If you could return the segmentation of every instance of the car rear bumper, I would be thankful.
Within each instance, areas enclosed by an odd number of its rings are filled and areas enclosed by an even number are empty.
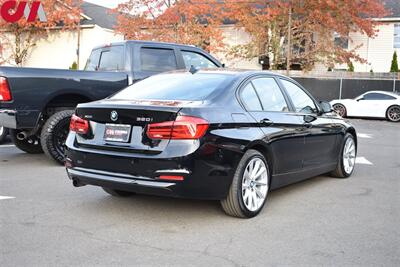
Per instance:
[[[142,157],[134,154],[130,155],[103,153],[103,151],[92,151],[88,152],[86,149],[73,145],[67,141],[66,155],[67,157],[66,165],[69,178],[73,181],[75,186],[91,185],[111,188],[119,190],[155,195],[176,197],[180,198],[203,199],[217,200],[224,199],[228,193],[236,167],[237,161],[233,160],[222,163],[214,160],[216,154],[204,156],[199,151],[181,157],[167,158],[163,158],[159,155]],[[160,179],[160,176],[183,176],[182,181]]]
[[[16,129],[17,125],[17,111],[8,109],[0,109],[0,125],[11,129]]]

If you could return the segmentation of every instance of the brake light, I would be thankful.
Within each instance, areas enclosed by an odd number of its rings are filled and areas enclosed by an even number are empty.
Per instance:
[[[160,123],[148,124],[147,135],[150,139],[158,139],[156,140],[165,139],[198,139],[202,137],[206,132],[210,124],[205,120],[200,118],[187,116],[178,116],[175,121],[171,121]]]
[[[0,101],[11,101],[12,99],[11,93],[8,84],[7,79],[3,77],[0,77]]]
[[[89,121],[81,118],[75,115],[72,115],[70,123],[70,131],[72,131],[81,134],[88,134],[89,132]]]

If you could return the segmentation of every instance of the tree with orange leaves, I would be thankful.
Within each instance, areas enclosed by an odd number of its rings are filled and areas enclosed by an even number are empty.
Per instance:
[[[223,46],[221,31],[219,27],[220,23],[221,5],[220,1],[215,0],[130,0],[125,3],[120,4],[116,10],[118,13],[118,25],[116,28],[117,32],[124,34],[127,39],[155,40],[159,41],[172,42],[195,45],[203,48],[203,49],[216,51]]]
[[[14,22],[9,22],[4,19],[0,20],[0,41],[2,45],[2,50],[6,50],[10,55],[9,59],[3,57],[3,61],[19,66],[22,66],[30,52],[36,45],[37,41],[44,38],[47,38],[50,31],[56,30],[61,31],[75,29],[79,22],[80,18],[80,1],[74,0],[41,0],[40,2],[44,10],[46,18],[46,21],[41,21],[37,18],[33,19],[23,16],[18,20]],[[15,2],[8,13],[12,16],[24,9],[25,5],[19,7],[19,2]],[[27,5],[32,8],[34,2],[38,3],[38,1],[28,1]],[[2,6],[8,0],[0,0],[0,6]],[[2,51],[4,56],[5,52],[6,51]]]
[[[231,55],[252,58],[261,55],[267,55],[270,59],[272,69],[286,68],[288,36],[291,41],[290,51],[293,58],[291,62],[296,63],[306,70],[312,69],[315,64],[319,62],[331,67],[336,63],[348,63],[352,61],[366,62],[356,53],[356,49],[349,51],[339,44],[334,42],[334,35],[341,37],[346,42],[351,41],[349,34],[355,32],[365,34],[369,37],[374,37],[376,33],[376,26],[378,22],[371,18],[379,18],[386,14],[382,1],[377,0],[255,0],[243,1],[225,0],[226,15],[236,21],[236,26],[244,29],[252,38],[251,42],[245,45],[234,46],[231,50]],[[289,35],[288,25],[289,15],[292,21]]]

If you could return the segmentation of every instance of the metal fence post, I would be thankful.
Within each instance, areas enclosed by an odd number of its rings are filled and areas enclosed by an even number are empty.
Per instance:
[[[393,92],[396,92],[396,73],[393,73]]]
[[[342,91],[343,83],[343,79],[341,76],[340,81],[339,95],[339,99],[342,99]]]

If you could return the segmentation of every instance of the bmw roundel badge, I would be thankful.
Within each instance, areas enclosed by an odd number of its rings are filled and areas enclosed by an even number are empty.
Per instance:
[[[116,111],[112,111],[111,114],[111,116],[110,117],[113,122],[117,121],[118,119],[118,113]]]

